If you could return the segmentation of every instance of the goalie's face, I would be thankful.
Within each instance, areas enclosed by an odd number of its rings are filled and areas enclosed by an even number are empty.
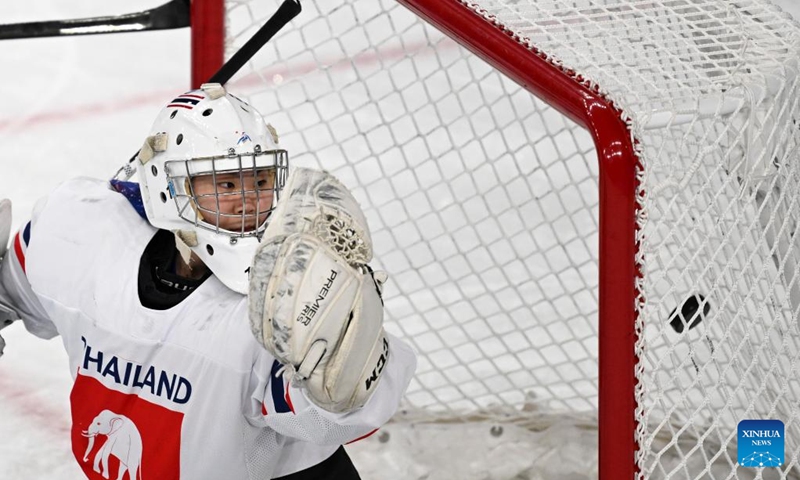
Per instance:
[[[264,224],[272,208],[275,199],[276,169],[271,167],[237,172],[208,174],[192,177],[191,187],[198,212],[205,222],[219,229],[234,232],[245,233],[255,231]]]

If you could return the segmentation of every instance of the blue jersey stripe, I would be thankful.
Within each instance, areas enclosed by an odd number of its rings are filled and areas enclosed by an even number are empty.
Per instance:
[[[28,244],[29,246],[30,234],[31,224],[29,221],[24,228],[22,237],[27,247]]]
[[[135,210],[143,219],[147,220],[147,219],[139,184],[134,182],[114,180],[112,179],[110,183],[113,189],[125,196]]]
[[[273,402],[277,413],[288,413],[292,411],[285,399],[285,391],[283,377],[275,377],[275,375],[282,366],[278,361],[274,361],[271,371],[270,377],[271,383],[271,390]]]

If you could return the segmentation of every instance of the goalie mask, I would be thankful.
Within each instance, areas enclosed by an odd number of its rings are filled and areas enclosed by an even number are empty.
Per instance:
[[[247,293],[250,262],[266,227],[267,218],[276,205],[287,174],[288,154],[277,146],[278,138],[274,130],[253,107],[227,92],[220,84],[205,84],[201,88],[179,96],[160,112],[137,157],[136,166],[148,221],[155,227],[175,232],[178,249],[187,261],[193,251],[226,286],[240,293]]]

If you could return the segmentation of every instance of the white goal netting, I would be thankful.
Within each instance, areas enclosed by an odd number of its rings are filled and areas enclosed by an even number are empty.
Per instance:
[[[371,478],[433,478],[596,478],[598,385],[599,217],[598,173],[605,158],[589,133],[392,0],[335,0],[303,3],[304,12],[257,55],[229,87],[252,102],[278,130],[293,165],[324,167],[350,186],[367,213],[375,245],[376,267],[391,273],[386,296],[388,328],[419,351],[419,368],[396,421],[363,448],[369,452],[362,464],[380,471]],[[636,416],[638,451],[617,461],[637,464],[643,478],[800,478],[800,368],[798,217],[800,213],[800,158],[798,154],[800,27],[763,0],[465,0],[457,2],[510,32],[509,41],[518,42],[608,100],[627,125],[639,159],[637,202],[639,293],[629,301],[638,318],[622,336],[637,332],[636,411],[617,414]],[[737,424],[741,419],[782,419],[786,429],[785,463],[764,471],[737,466]],[[278,8],[275,1],[226,0],[228,57]],[[461,425],[456,435],[441,433]],[[399,468],[399,459],[415,464]]]

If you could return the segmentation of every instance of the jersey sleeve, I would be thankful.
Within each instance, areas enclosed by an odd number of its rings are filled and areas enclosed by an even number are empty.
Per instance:
[[[0,265],[0,299],[3,304],[11,308],[23,322],[29,332],[41,338],[48,339],[58,335],[57,329],[48,316],[32,288],[26,274],[26,255],[28,247],[35,236],[35,220],[38,212],[44,204],[44,199],[35,208],[31,221],[26,223],[12,239],[10,246]]]
[[[416,368],[416,357],[412,350],[400,340],[388,334],[390,346],[390,355],[381,380],[373,395],[363,407],[348,413],[332,413],[317,406],[305,395],[304,390],[294,387],[284,377],[276,375],[282,366],[275,360],[269,368],[268,376],[262,379],[263,395],[260,399],[261,407],[260,421],[267,427],[282,435],[318,445],[340,445],[352,442],[369,435],[387,422],[396,411],[412,377]]]

